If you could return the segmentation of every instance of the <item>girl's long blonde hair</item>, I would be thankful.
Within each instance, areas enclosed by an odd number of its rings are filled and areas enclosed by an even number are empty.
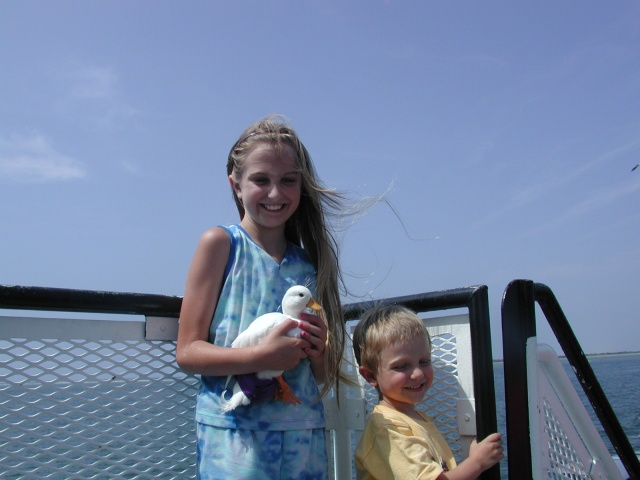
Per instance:
[[[321,391],[321,396],[325,395],[334,384],[338,388],[342,358],[346,336],[345,326],[340,295],[340,287],[345,287],[339,265],[339,249],[327,219],[328,215],[338,214],[341,210],[343,197],[340,193],[323,186],[318,177],[310,155],[296,133],[283,116],[271,115],[249,126],[241,135],[230,151],[227,164],[227,173],[236,181],[240,180],[246,157],[257,143],[267,143],[277,149],[285,145],[291,146],[295,154],[295,160],[302,176],[301,198],[298,208],[285,225],[285,236],[288,241],[304,248],[317,272],[316,298],[323,308],[322,316],[328,326],[328,334],[325,358],[326,381]],[[242,220],[245,213],[243,205],[232,188],[234,200]]]

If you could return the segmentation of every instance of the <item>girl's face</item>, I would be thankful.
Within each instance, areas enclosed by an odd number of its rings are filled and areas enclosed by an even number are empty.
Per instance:
[[[302,176],[294,162],[295,157],[293,149],[287,145],[283,145],[277,150],[267,143],[260,143],[253,148],[246,157],[240,180],[236,183],[230,175],[229,180],[238,197],[242,201],[245,211],[245,215],[241,222],[252,227],[275,228],[284,227],[285,222],[292,216],[300,203],[302,180]]]
[[[385,347],[382,352],[377,373],[360,371],[367,381],[379,390],[383,402],[403,413],[411,414],[414,410],[414,405],[422,401],[427,391],[431,387],[434,376],[434,372],[431,360],[431,351],[428,339],[423,337],[416,337],[401,343]]]

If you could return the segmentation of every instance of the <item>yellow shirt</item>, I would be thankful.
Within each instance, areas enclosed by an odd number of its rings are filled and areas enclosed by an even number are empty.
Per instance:
[[[417,421],[391,408],[377,405],[368,419],[361,439],[355,451],[357,480],[420,480],[435,479],[444,471],[443,464],[450,470],[456,467],[456,463],[452,453],[444,438],[426,414],[418,412],[424,421]]]

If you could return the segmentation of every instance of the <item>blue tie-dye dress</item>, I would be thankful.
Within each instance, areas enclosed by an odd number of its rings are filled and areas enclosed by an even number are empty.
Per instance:
[[[318,400],[318,387],[307,359],[303,359],[294,369],[284,372],[284,377],[293,392],[302,402],[299,406],[273,400],[253,402],[247,406],[240,406],[227,413],[222,412],[220,406],[222,392],[228,388],[227,396],[232,390],[236,380],[232,380],[226,386],[227,376],[202,376],[200,390],[197,398],[196,415],[198,442],[198,478],[262,479],[267,478],[326,478],[327,464],[324,436],[325,421],[322,402]],[[224,227],[231,239],[231,248],[223,285],[210,329],[209,340],[217,346],[230,347],[235,338],[256,318],[265,313],[280,311],[282,298],[288,288],[297,284],[306,285],[313,293],[315,286],[315,271],[304,250],[290,243],[283,261],[279,264],[249,237],[239,225]]]

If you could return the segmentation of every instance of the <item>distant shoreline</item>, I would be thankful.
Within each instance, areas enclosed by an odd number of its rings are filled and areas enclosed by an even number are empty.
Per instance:
[[[586,354],[586,358],[592,357],[615,356],[619,356],[636,355],[640,354],[640,351],[624,351],[622,352],[599,353],[592,353]],[[494,359],[493,362],[497,362],[501,363],[505,360],[501,359]],[[559,358],[566,358],[566,355],[558,355]]]
[[[618,356],[631,355],[635,355],[640,354],[640,352],[638,351],[625,351],[623,352],[599,353],[586,354],[587,357],[606,356]]]

